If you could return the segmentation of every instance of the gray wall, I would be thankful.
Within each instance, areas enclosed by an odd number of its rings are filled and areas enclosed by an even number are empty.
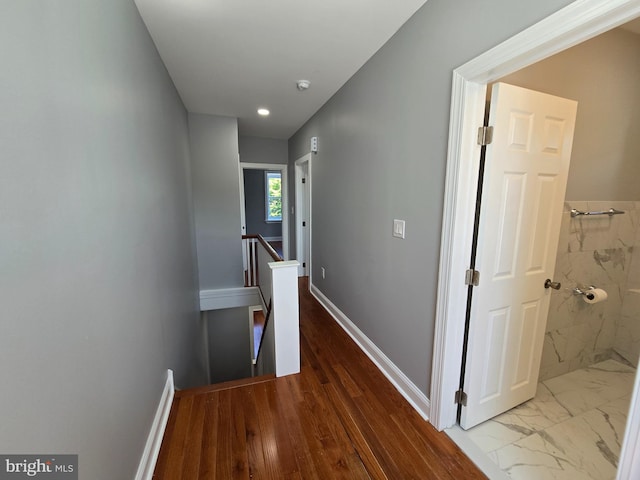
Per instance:
[[[195,219],[200,290],[204,290],[244,286],[241,244],[241,233],[237,118],[189,113],[189,126],[193,188],[193,203]]]
[[[251,377],[251,367],[252,357],[250,347],[250,338],[251,332],[249,324],[249,315],[247,307],[241,307],[205,312],[209,325],[209,341],[210,361],[211,383],[216,383]]]
[[[111,480],[134,477],[169,368],[174,369],[178,387],[197,385],[206,380],[198,308],[190,200],[189,152],[186,113],[132,0],[9,0],[2,3],[0,19],[0,106],[0,307],[0,376],[2,380],[0,446],[1,453],[78,453],[82,478]]]
[[[288,144],[286,140],[265,138],[246,136],[239,136],[239,143],[240,161],[244,163],[261,163],[284,164],[288,164]]]
[[[265,220],[266,209],[265,202],[266,187],[265,180],[265,170],[244,169],[244,176],[245,206],[245,215],[247,231],[248,234],[260,234],[265,237],[278,237],[282,236],[282,223],[267,222]]]
[[[566,199],[635,201],[640,200],[640,190],[638,183],[640,171],[640,36],[618,28],[505,77],[501,81],[579,101]]]
[[[423,392],[429,392],[444,186],[452,73],[453,69],[569,3],[565,0],[544,0],[536,2],[514,2],[510,0],[472,1],[429,0],[368,63],[289,140],[289,163],[307,153],[310,136],[318,136],[320,149],[313,159],[313,281]],[[391,237],[393,218],[406,220],[406,241]],[[326,267],[326,280],[320,277],[320,266]]]

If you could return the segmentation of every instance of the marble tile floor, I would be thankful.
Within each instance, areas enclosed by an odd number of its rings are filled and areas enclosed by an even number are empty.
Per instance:
[[[536,398],[469,430],[465,434],[510,478],[518,480],[606,480],[615,478],[617,467],[635,375],[635,369],[614,360],[608,360],[539,383]]]

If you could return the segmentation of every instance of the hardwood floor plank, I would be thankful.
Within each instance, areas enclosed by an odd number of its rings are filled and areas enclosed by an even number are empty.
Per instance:
[[[347,392],[352,398],[363,395],[363,392],[357,384],[353,379],[345,367],[341,364],[338,363],[331,366],[342,384],[345,388]]]
[[[232,465],[232,478],[240,480],[250,478],[250,474],[248,466],[248,455],[247,432],[245,420],[245,413],[246,405],[242,403],[238,391],[241,389],[229,389],[231,404],[235,406],[240,404],[243,408],[232,408],[232,437],[231,445],[232,457],[231,461]]]
[[[267,478],[281,478],[290,473],[296,472],[298,468],[291,443],[285,427],[283,428],[284,419],[280,417],[278,410],[273,410],[269,400],[270,396],[267,390],[267,384],[261,384],[254,387],[254,393],[257,406],[258,422],[260,430],[263,454],[265,463]]]
[[[312,448],[309,444],[304,432],[304,428],[301,413],[303,402],[298,402],[294,401],[290,388],[279,388],[277,392],[281,408],[282,419],[284,423],[301,477],[305,479],[318,480],[322,478],[316,470],[312,453],[311,452]]]
[[[180,478],[182,474],[182,468],[184,460],[184,455],[188,439],[188,430],[193,402],[193,398],[187,398],[180,401],[177,414],[176,423],[172,435],[172,440],[167,453],[167,460],[165,468],[165,478],[169,479]]]
[[[340,391],[343,387],[339,384],[334,384],[352,420],[365,439],[368,447],[372,452],[375,457],[378,464],[389,478],[403,478],[403,467],[389,451],[387,444],[388,440],[384,436],[380,437],[374,428],[376,428],[369,419],[365,417],[352,398]],[[383,414],[382,419],[387,417]]]
[[[445,450],[441,448],[433,448],[440,444],[428,440],[439,433],[435,430],[426,433],[412,423],[407,421],[403,415],[391,414],[390,418],[395,422],[398,427],[398,431],[404,435],[409,443],[413,444],[425,463],[429,465],[431,469],[438,478],[447,478],[453,479],[457,477],[452,476],[451,472],[456,471],[463,471],[465,479],[485,478],[483,475],[477,476],[477,469],[462,453],[458,448]],[[459,461],[464,459],[464,463]]]
[[[312,436],[316,443],[312,453],[321,452],[321,458],[316,458],[315,462],[320,461],[327,465],[333,478],[345,478],[366,476],[366,471],[361,461],[355,462],[350,458],[355,452],[351,441],[339,419],[335,414],[335,409],[327,395],[320,381],[315,375],[315,371],[309,367],[305,366],[306,372],[300,375],[300,381],[307,400],[302,404],[306,411],[301,414],[307,418],[307,426],[305,433]]]
[[[218,424],[219,396],[219,392],[214,392],[205,395],[206,401],[204,407],[204,421],[201,445],[202,450],[199,469],[199,479],[215,479],[217,465]]]
[[[324,387],[335,409],[337,415],[346,432],[359,455],[360,460],[363,464],[370,478],[374,480],[389,480],[363,434],[350,414],[349,409],[345,406],[342,398],[336,390],[335,386],[327,383]]]
[[[200,463],[200,459],[202,452],[202,435],[205,422],[205,410],[204,406],[206,402],[206,396],[199,395],[194,397],[189,424],[188,433],[189,437],[186,443],[182,471],[182,478],[198,478]]]
[[[231,394],[229,390],[223,390],[219,392],[219,405],[217,414],[218,418],[218,435],[216,449],[216,456],[217,458],[215,479],[229,479],[233,478],[232,451],[233,426],[232,424],[233,420],[231,406]]]
[[[237,401],[242,404],[245,418],[245,423],[248,467],[249,471],[249,477],[255,480],[267,479],[271,477],[266,476],[266,468],[262,443],[262,436],[259,423],[258,414],[258,409],[255,398],[254,389],[250,388],[242,388],[236,390]]]

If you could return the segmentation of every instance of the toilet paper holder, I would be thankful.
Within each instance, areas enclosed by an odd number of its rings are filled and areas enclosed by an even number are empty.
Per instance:
[[[590,286],[583,286],[581,287],[577,286],[573,288],[573,294],[576,295],[581,295],[586,296],[589,300],[593,300],[595,296],[594,295],[594,294],[589,291],[596,289],[596,287],[592,285]]]

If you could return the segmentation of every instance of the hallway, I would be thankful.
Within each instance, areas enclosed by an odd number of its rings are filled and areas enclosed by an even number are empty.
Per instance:
[[[316,300],[310,295],[306,279],[300,279],[301,374],[281,378],[263,377],[177,392],[154,476],[159,479],[232,479],[334,479],[470,479],[486,478],[445,434],[437,431],[421,418]]]

